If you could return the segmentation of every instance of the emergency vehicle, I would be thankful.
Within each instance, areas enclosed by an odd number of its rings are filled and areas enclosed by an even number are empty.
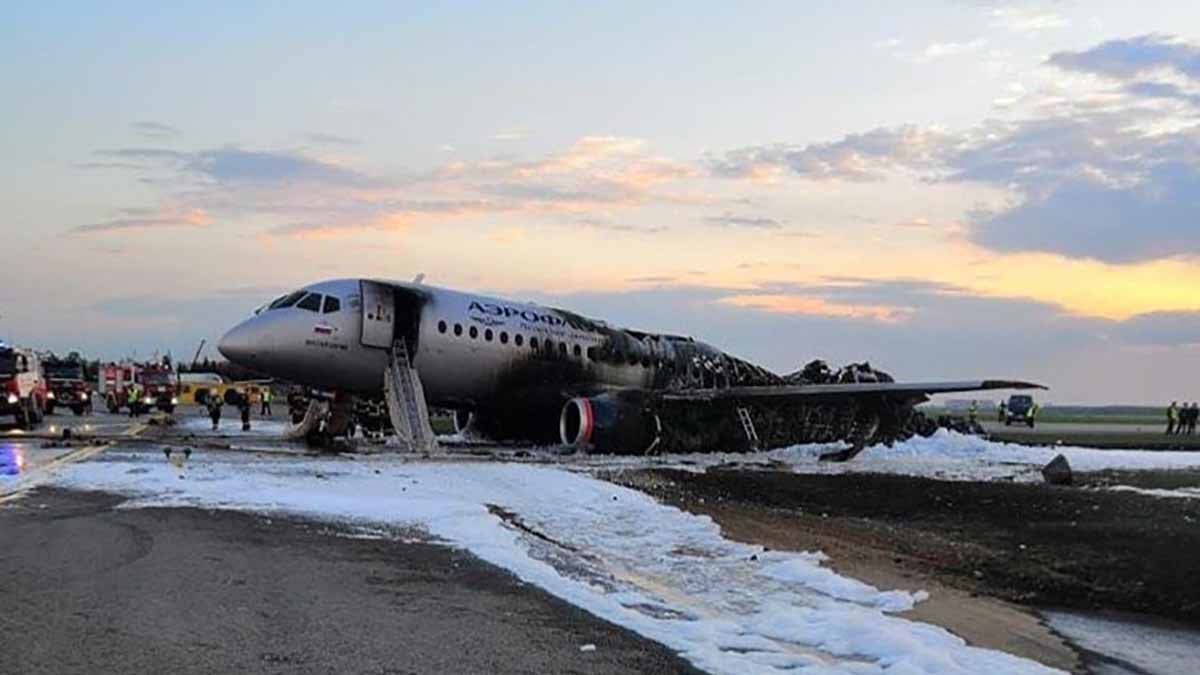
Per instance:
[[[149,364],[141,368],[139,381],[141,385],[142,403],[146,408],[157,407],[161,412],[172,413],[179,402],[178,397],[178,385],[176,372],[169,366],[160,364]]]
[[[174,370],[167,365],[126,363],[111,363],[100,367],[99,383],[104,396],[107,409],[112,413],[118,413],[122,408],[135,407],[140,413],[156,407],[161,411],[172,413],[178,403],[177,388]],[[136,384],[139,395],[135,401],[130,399],[131,387]]]
[[[51,356],[43,360],[44,373],[50,390],[46,407],[46,414],[54,414],[55,408],[60,406],[71,409],[78,416],[92,411],[92,394],[85,379],[84,366],[80,359],[70,357],[62,359]]]
[[[27,429],[35,428],[44,418],[49,391],[40,360],[34,352],[9,346],[0,341],[0,416],[12,415],[20,426]]]

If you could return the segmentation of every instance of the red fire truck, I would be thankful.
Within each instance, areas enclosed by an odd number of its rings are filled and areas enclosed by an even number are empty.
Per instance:
[[[0,342],[0,416],[13,415],[16,421],[21,427],[29,429],[35,428],[43,419],[49,391],[40,361],[34,352],[27,350],[11,347]]]
[[[46,410],[46,414],[54,414],[55,408],[60,406],[71,409],[77,417],[92,410],[91,391],[85,379],[84,363],[74,355],[65,359],[51,356],[42,361],[44,373],[50,388]]]
[[[148,408],[153,406],[166,413],[172,413],[178,404],[178,384],[176,372],[169,366],[164,364],[148,364],[141,369],[139,383],[141,384],[142,404]]]
[[[132,405],[140,412],[155,408],[168,413],[173,412],[178,402],[178,388],[175,373],[171,367],[163,364],[142,364],[126,362],[121,364],[111,363],[100,367],[99,382],[109,412],[116,413]],[[136,382],[139,396],[135,402],[130,400],[130,388]]]

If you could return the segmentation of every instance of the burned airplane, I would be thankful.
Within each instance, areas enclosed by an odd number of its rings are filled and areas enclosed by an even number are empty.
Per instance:
[[[326,281],[306,287],[268,303],[220,339],[219,350],[230,361],[265,374],[335,394],[333,410],[353,410],[353,400],[379,400],[388,387],[405,390],[421,404],[455,410],[455,428],[495,439],[550,443],[601,453],[641,454],[675,452],[762,450],[802,443],[843,441],[851,447],[834,458],[845,459],[867,445],[895,442],[922,431],[927,424],[913,408],[933,394],[979,390],[1036,388],[1035,384],[1007,380],[901,383],[865,364],[832,371],[819,361],[792,375],[779,375],[692,338],[617,328],[568,311],[411,283],[363,279]],[[390,381],[389,372],[404,375]],[[404,417],[393,409],[393,421]]]

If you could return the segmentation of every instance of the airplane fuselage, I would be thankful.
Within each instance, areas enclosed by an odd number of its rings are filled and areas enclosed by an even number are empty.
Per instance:
[[[559,309],[416,284],[368,280],[334,280],[307,286],[290,305],[284,296],[228,332],[218,348],[230,360],[275,377],[315,387],[367,395],[379,394],[393,341],[405,339],[429,402],[437,407],[472,408],[494,406],[513,396],[532,396],[558,408],[570,390],[618,388],[664,388],[673,382],[693,386],[772,382],[774,375],[692,339],[627,331]]]

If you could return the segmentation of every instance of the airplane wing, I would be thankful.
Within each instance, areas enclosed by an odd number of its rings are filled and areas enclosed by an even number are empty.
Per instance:
[[[662,396],[665,400],[688,401],[713,401],[727,399],[760,398],[793,399],[832,399],[863,396],[879,396],[904,399],[923,399],[934,394],[1011,389],[1021,390],[1034,389],[1046,389],[1044,385],[1016,380],[989,379],[973,381],[900,383],[896,382],[807,385],[742,386],[719,389],[690,389],[667,392]]]

